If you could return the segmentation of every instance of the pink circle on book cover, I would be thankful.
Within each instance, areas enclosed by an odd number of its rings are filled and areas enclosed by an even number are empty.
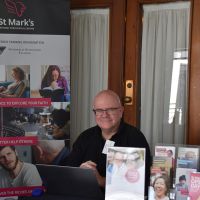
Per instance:
[[[140,175],[137,169],[130,168],[132,169],[128,169],[125,175],[126,180],[131,183],[134,183],[138,181],[140,177]]]

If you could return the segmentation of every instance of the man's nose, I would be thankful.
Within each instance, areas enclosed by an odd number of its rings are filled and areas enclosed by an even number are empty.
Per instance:
[[[108,110],[103,110],[102,116],[108,116],[109,115],[107,111]]]

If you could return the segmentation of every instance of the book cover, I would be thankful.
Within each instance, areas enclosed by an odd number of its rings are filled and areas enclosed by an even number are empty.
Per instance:
[[[109,147],[107,153],[106,177],[106,191],[105,200],[115,200],[120,199],[127,200],[125,199],[144,200],[145,175],[145,149],[143,148],[116,147],[115,147]]]
[[[64,89],[62,88],[57,88],[53,89],[50,87],[46,88],[44,88],[40,90],[39,91],[40,95],[45,98],[52,98],[50,99],[54,102],[62,102],[64,97]]]
[[[175,146],[162,146],[156,145],[155,148],[155,156],[166,157],[172,158],[175,159]]]
[[[153,161],[151,169],[150,182],[148,198],[150,200],[154,200],[156,198],[165,197],[167,200],[170,194],[170,186],[172,186],[172,180],[173,180],[171,176],[172,176],[172,158],[167,157],[155,156],[153,157]]]
[[[159,175],[165,174],[169,177],[170,181],[170,185],[172,188],[173,180],[173,159],[169,157],[154,156],[153,158],[152,169],[151,169],[153,174],[154,171],[154,175],[156,171],[156,176]]]
[[[167,174],[164,174],[156,173],[155,177],[153,173],[151,176],[151,182],[149,188],[148,195],[148,199],[151,200],[161,199],[164,200],[169,200],[170,192],[170,179]]]
[[[178,149],[177,164],[177,168],[185,168],[198,169],[199,155],[199,150],[198,148],[184,147],[179,147]]]
[[[184,168],[177,168],[176,171],[176,175],[175,188],[176,196],[176,200],[187,200],[189,193],[190,176],[190,175],[192,172],[196,172],[196,169]]]
[[[189,194],[190,200],[200,200],[200,172],[192,172],[190,175],[189,191]]]

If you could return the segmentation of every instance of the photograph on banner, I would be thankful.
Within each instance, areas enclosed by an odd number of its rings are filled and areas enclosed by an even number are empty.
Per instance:
[[[0,65],[0,72],[1,70],[0,77],[0,98],[29,98],[30,96],[30,66],[28,65],[19,65],[15,64],[17,65]]]
[[[145,171],[145,149],[143,148],[116,147],[115,147],[109,147],[107,154],[106,177],[106,200],[129,199],[133,199],[140,200],[144,199]]]
[[[41,65],[40,72],[38,72],[38,76],[31,79],[31,96],[32,98],[36,97],[51,98],[52,103],[53,102],[70,102],[70,66],[52,65]]]
[[[0,135],[2,137],[8,137],[31,136],[35,136],[39,139],[65,139],[70,140],[70,114],[69,103],[65,102],[57,102],[52,104],[48,107],[31,107],[21,108],[7,107],[1,108],[0,116],[1,114],[0,120],[1,118]]]
[[[32,155],[31,146],[22,145],[18,146],[16,144],[14,145],[4,146],[0,146],[0,195],[1,197],[8,196],[32,196],[32,193],[36,190],[43,190],[43,183],[40,175],[35,165],[36,164],[32,164]]]
[[[67,140],[38,140],[37,144],[31,146],[32,149],[33,163],[36,164],[58,165],[61,165],[64,160],[68,155],[70,151],[69,150],[69,141]]]

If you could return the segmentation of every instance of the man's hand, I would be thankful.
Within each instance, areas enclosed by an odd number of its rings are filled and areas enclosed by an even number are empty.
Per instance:
[[[98,184],[102,187],[105,187],[105,177],[103,177],[101,176],[96,168],[97,164],[92,161],[88,161],[83,163],[79,166],[82,168],[88,169],[92,169],[94,172],[96,176]]]

